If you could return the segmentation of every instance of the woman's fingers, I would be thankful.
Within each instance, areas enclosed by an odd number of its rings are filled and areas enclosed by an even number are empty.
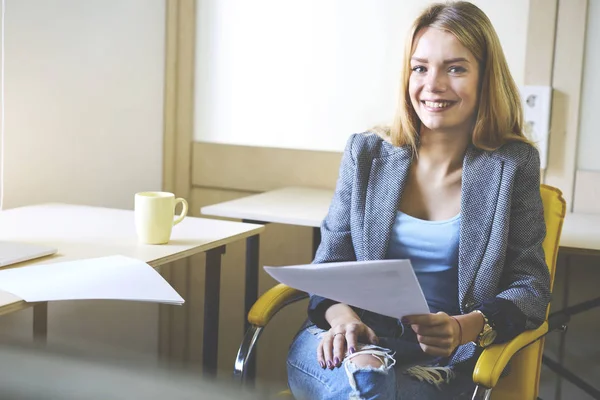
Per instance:
[[[323,340],[321,340],[318,345],[317,348],[317,361],[321,368],[325,368],[326,366],[326,362],[324,357],[323,346]]]
[[[377,345],[379,343],[379,339],[378,337],[373,330],[365,325],[365,326],[367,329],[366,336],[371,344]]]
[[[451,348],[453,343],[452,338],[448,337],[444,337],[428,336],[417,335],[417,340],[418,338],[419,343],[430,346],[438,347],[443,348]]]
[[[333,347],[333,363],[336,367],[340,366],[343,359],[344,359],[346,348],[346,338],[344,332],[334,334]]]
[[[317,361],[322,368],[327,368],[331,369],[341,366],[347,352],[351,354],[357,351],[358,341],[366,339],[371,343],[377,344],[379,340],[374,331],[364,324],[340,324],[331,329],[323,335],[322,339],[317,348]]]
[[[353,331],[347,331],[345,336],[346,338],[348,353],[351,354],[355,352],[356,352],[357,347],[358,343],[358,336],[356,332],[357,331],[351,330]]]
[[[410,324],[413,331],[417,334],[417,338],[423,351],[430,355],[447,357],[451,355],[454,350],[459,343],[455,343],[460,339],[456,339],[456,333],[452,326],[453,322],[451,317],[444,313],[440,312],[435,314],[412,316],[408,318]]]
[[[450,316],[440,311],[439,313],[433,314],[414,316],[407,318],[413,331],[419,335],[426,336],[431,336],[442,337],[453,336],[453,329],[452,325],[453,321]]]
[[[452,330],[451,325],[447,324],[445,325],[434,326],[420,325],[411,325],[412,330],[418,335],[426,336],[447,337],[452,337]]]
[[[325,334],[322,339],[323,357],[325,363],[325,367],[332,369],[334,367],[333,360],[333,340],[332,335],[328,334]]]
[[[440,312],[433,314],[427,314],[415,315],[407,316],[402,318],[402,322],[405,323],[419,325],[424,325],[433,326],[445,324],[448,317],[448,314]]]
[[[420,342],[420,346],[425,353],[430,355],[442,357],[448,357],[452,354],[452,350],[448,348],[444,348],[433,346],[428,345],[421,343]]]

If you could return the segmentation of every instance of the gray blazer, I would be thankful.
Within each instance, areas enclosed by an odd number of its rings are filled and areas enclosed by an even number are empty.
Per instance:
[[[461,195],[461,219],[458,264],[458,299],[461,311],[467,313],[490,301],[510,302],[521,316],[525,330],[535,328],[544,321],[550,297],[550,280],[542,246],[546,232],[540,190],[540,169],[539,154],[533,146],[519,142],[511,142],[492,152],[482,151],[470,145],[464,158]],[[327,215],[321,226],[322,240],[313,263],[383,259],[386,255],[392,228],[411,162],[411,150],[407,147],[396,147],[372,133],[353,134],[348,141],[342,160],[336,190]],[[465,360],[474,354],[475,346],[471,343],[460,347],[454,355],[453,362]],[[312,295],[308,311],[319,309],[319,305],[328,300]],[[510,317],[503,316],[496,324],[510,322]]]

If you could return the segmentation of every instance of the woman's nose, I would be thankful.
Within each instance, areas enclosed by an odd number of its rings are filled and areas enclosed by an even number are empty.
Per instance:
[[[431,71],[427,75],[425,85],[425,89],[433,93],[436,93],[445,91],[447,86],[447,82],[444,75],[436,71]]]

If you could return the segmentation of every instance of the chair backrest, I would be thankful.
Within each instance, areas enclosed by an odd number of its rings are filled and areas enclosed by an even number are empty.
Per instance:
[[[527,347],[515,355],[511,361],[511,372],[507,377],[500,379],[491,396],[493,400],[508,399],[536,400],[538,395],[544,339],[542,339]],[[544,216],[547,232],[543,245],[546,261],[550,272],[551,288],[553,287],[561,233],[566,210],[566,203],[560,190],[554,187],[542,184],[540,190],[542,200],[544,208]],[[546,316],[548,316],[548,308]]]
[[[540,190],[542,200],[544,207],[544,215],[547,232],[543,245],[545,253],[546,262],[549,268],[551,281],[551,289],[553,288],[559,245],[562,229],[563,222],[566,214],[566,203],[562,196],[562,192],[557,188],[547,185],[542,184]]]

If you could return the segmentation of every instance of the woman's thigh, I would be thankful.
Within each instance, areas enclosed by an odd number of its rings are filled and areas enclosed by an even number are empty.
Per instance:
[[[423,400],[455,400],[470,399],[475,386],[472,380],[472,372],[454,370],[453,373],[454,378],[448,383],[442,382],[437,386],[431,383],[420,380],[408,372],[411,367],[418,366],[427,366],[435,362],[435,357],[425,354],[420,348],[420,346],[413,341],[411,336],[407,335],[409,340],[408,341],[403,338],[381,338],[381,345],[392,350],[396,361],[395,369],[396,375],[396,400],[410,400],[414,399]],[[446,373],[442,373],[444,377]]]
[[[345,372],[342,368],[324,369],[318,364],[316,356],[316,351],[319,340],[310,327],[301,331],[296,337],[289,350],[287,361],[288,383],[295,398],[299,400],[310,399],[317,399],[326,398],[331,395],[340,391],[346,378]]]
[[[474,385],[471,379],[463,375],[458,375],[449,383],[444,383],[440,384],[439,388],[432,384],[420,381],[404,372],[407,366],[400,366],[396,371],[397,386],[396,397],[397,400],[456,400],[471,399],[474,389]]]
[[[393,400],[395,396],[395,374],[392,368],[392,363],[388,363],[380,368],[364,368],[354,365],[351,360],[345,359],[343,365],[332,370],[321,368],[317,361],[316,350],[324,331],[315,327],[308,327],[299,333],[290,348],[287,361],[288,377],[288,382],[291,390],[297,400],[332,399],[378,399]]]
[[[416,350],[413,343],[408,343],[399,339],[381,338],[381,346],[392,353],[397,362],[395,366],[391,363],[386,367],[376,371],[358,367],[353,365],[348,368],[345,364],[332,370],[321,368],[317,362],[316,350],[324,331],[313,326],[300,331],[290,348],[287,363],[289,387],[297,400],[314,399],[349,399],[353,393],[357,398],[374,399],[407,400],[413,399],[428,400],[468,399],[474,388],[470,374],[456,372],[456,378],[449,383],[442,383],[439,388],[429,383],[420,381],[406,372],[410,366],[426,364],[431,358]]]

